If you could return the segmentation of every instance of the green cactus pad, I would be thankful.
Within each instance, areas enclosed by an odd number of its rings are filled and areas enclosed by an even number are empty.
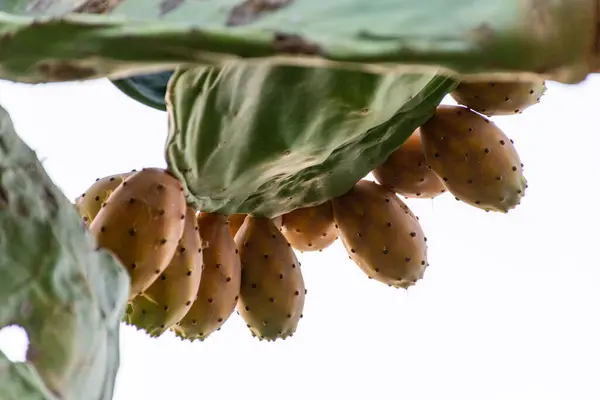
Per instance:
[[[230,62],[221,68],[203,67],[177,70],[170,82],[167,100],[170,123],[170,133],[166,148],[169,170],[183,182],[189,202],[206,212],[248,213],[272,218],[295,209],[318,204],[344,193],[388,157],[413,131],[430,117],[445,95],[457,86],[453,80],[433,74],[383,74],[328,68],[311,68],[274,65],[265,61],[250,63]]]
[[[0,38],[0,78],[24,82],[66,81],[106,77],[113,79],[168,70],[185,63],[214,65],[233,58],[269,58],[273,63],[319,67],[333,61],[341,63],[343,68],[366,69],[372,64],[389,71],[396,71],[401,63],[406,72],[425,73],[432,68],[437,73],[440,67],[457,74],[533,73],[564,82],[581,81],[595,66],[596,0],[523,1],[519,0],[335,0],[214,0],[206,1],[184,0],[123,0],[112,2],[73,0],[8,0],[0,3]],[[116,4],[113,8],[99,7],[110,3]]]
[[[69,399],[110,400],[119,363],[119,326],[124,314],[129,288],[129,279],[125,270],[108,252],[97,250],[94,239],[84,227],[73,205],[53,183],[34,154],[17,135],[7,112],[0,107],[0,235],[0,323],[0,327],[15,325],[23,327],[28,334],[29,344],[26,363],[11,363],[0,351],[0,397],[4,400],[44,400]]]

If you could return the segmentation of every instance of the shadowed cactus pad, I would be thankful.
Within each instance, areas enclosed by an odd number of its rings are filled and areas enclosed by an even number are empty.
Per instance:
[[[448,190],[459,199],[466,203],[484,210],[505,212],[517,206],[524,195],[527,184],[523,174],[521,160],[512,142],[496,124],[487,118],[471,110],[461,106],[442,105],[437,108],[434,117],[421,127],[421,139],[424,152],[428,164],[443,181]]]
[[[290,245],[271,220],[249,216],[238,232],[235,238],[242,266],[241,290],[237,308],[239,313],[246,322],[252,333],[262,340],[272,341],[289,337],[295,332],[303,310],[306,291],[299,263]]]
[[[168,265],[174,255],[183,232],[185,221],[186,205],[179,182],[164,170],[156,168],[146,168],[127,178],[111,195],[90,226],[91,231],[97,239],[99,247],[108,249],[115,254],[127,269],[131,277],[131,298],[146,290],[160,275]]]
[[[81,223],[81,219],[71,203],[54,184],[33,152],[16,134],[8,113],[0,107],[0,157],[2,161],[0,172],[0,297],[0,328],[12,325],[22,326],[27,333],[29,344],[25,362],[11,363],[4,353],[0,352],[0,398],[4,400],[44,400],[69,399],[112,400],[114,384],[119,364],[119,326],[124,312],[129,286],[129,276],[116,259],[107,251],[97,250],[94,238]]]
[[[201,281],[204,264],[203,263],[202,250],[195,213],[189,206],[186,212],[185,227],[175,254],[167,267],[144,293],[136,297],[131,303],[132,312],[128,314],[127,322],[132,325],[144,330],[151,336],[157,337],[161,335],[184,317],[196,299]]]
[[[220,328],[228,319],[235,309],[239,297],[241,274],[241,266],[237,248],[231,233],[226,216],[217,214],[201,213],[197,216],[198,227],[198,236],[202,250],[201,255],[204,267],[202,277],[196,299],[185,316],[173,329],[178,337],[190,340],[204,340],[212,333]]]
[[[430,118],[443,97],[457,85],[453,80],[433,74],[384,74],[328,68],[310,68],[274,65],[268,62],[232,63],[220,67],[200,67],[178,70],[171,79],[168,96],[170,132],[166,148],[167,161],[171,172],[183,182],[188,201],[202,211],[228,214],[243,213],[272,218],[297,209],[319,204],[346,192],[359,180],[384,161],[420,125]]]
[[[395,193],[374,182],[361,180],[347,194],[333,200],[334,219],[339,229],[341,240],[351,259],[371,278],[394,287],[405,288],[412,286],[423,277],[427,262],[427,248],[426,239],[417,218]]]

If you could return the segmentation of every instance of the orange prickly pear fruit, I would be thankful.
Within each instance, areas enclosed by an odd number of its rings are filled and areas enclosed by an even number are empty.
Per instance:
[[[417,198],[433,198],[445,192],[446,190],[445,186],[436,174],[428,168],[421,145],[421,136],[418,128],[382,165],[372,171],[373,175],[377,182],[393,191],[406,197]]]
[[[286,338],[295,332],[303,311],[306,291],[299,263],[292,248],[273,221],[267,218],[248,216],[235,237],[236,242],[242,266],[241,291],[237,307],[238,311],[253,334],[262,340],[272,341]]]
[[[545,81],[542,79],[533,79],[535,80],[492,82],[468,82],[462,83],[451,93],[451,97],[459,103],[484,115],[493,116],[517,114],[521,113],[526,109],[539,102],[541,97],[546,91]]]
[[[287,214],[283,215],[282,227],[281,231],[293,248],[302,251],[311,251],[322,250],[328,247],[336,240],[338,235],[333,218],[333,212],[331,202],[329,201],[319,205],[295,210]]]
[[[338,226],[341,240],[351,259],[371,278],[394,287],[407,289],[423,277],[425,269],[428,265],[426,239],[417,218],[394,192],[374,182],[362,179],[346,194],[332,200],[335,221]]]
[[[146,168],[132,175],[119,185],[104,204],[90,226],[90,230],[95,236],[99,246],[107,249],[114,253],[128,271],[131,279],[130,300],[145,290],[156,280],[167,267],[172,259],[184,230],[186,208],[187,208],[181,185],[178,180],[163,169],[153,168]]]
[[[200,284],[196,299],[183,319],[172,328],[176,335],[183,339],[192,340],[204,340],[213,332],[221,328],[234,311],[239,297],[241,274],[241,264],[235,242],[231,235],[227,216],[214,213],[200,213],[197,218],[199,228],[198,235],[202,248],[201,255],[204,267]]]
[[[421,138],[423,150],[428,164],[431,168],[443,181],[448,190],[458,199],[473,206],[489,211],[507,212],[518,205],[524,194],[527,183],[523,173],[521,161],[512,141],[491,121],[482,115],[462,106],[439,105],[434,116],[421,127]]]
[[[237,232],[243,223],[247,215],[248,214],[233,214],[228,217],[228,221],[232,236],[235,236]],[[276,227],[281,230],[282,224],[282,216],[277,216],[272,219]]]
[[[150,336],[157,337],[161,335],[184,317],[195,300],[199,289],[203,270],[203,260],[201,252],[201,242],[198,233],[198,226],[194,209],[187,207],[184,230],[177,249],[169,264],[158,279],[154,281],[146,291],[132,300],[131,305],[132,312],[127,317],[128,323],[146,331]]]
[[[101,206],[108,198],[113,191],[128,177],[137,171],[134,170],[126,173],[112,175],[97,179],[87,190],[76,199],[75,206],[78,212],[81,216],[86,226],[89,226],[100,210]]]
[[[247,214],[233,214],[228,217],[228,222],[230,231],[232,236],[235,236],[237,232],[243,223],[245,219]]]

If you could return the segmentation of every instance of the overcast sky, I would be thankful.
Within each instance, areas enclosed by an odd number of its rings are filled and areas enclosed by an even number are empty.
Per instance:
[[[600,261],[598,257],[600,217],[598,179],[600,152],[599,117],[600,78],[575,86],[551,84],[541,103],[520,115],[494,119],[514,141],[525,166],[529,187],[520,207],[506,215],[487,213],[456,201],[448,194],[433,200],[406,201],[420,218],[429,242],[430,267],[423,280],[407,292],[393,289],[369,279],[349,260],[340,242],[321,253],[299,255],[308,292],[304,314],[295,337],[270,344],[253,339],[239,316],[234,314],[221,330],[202,343],[183,343],[170,334],[154,340],[131,328],[122,328],[122,360],[115,400],[203,399],[292,400],[339,398],[430,400],[596,400],[600,398]],[[105,80],[85,83],[27,86],[0,82],[0,104],[10,112],[19,134],[39,154],[52,178],[72,200],[98,177],[147,166],[164,166],[163,149],[167,126],[166,114],[141,105],[126,97]],[[0,346],[13,360],[23,357],[24,337],[16,330],[0,332]]]

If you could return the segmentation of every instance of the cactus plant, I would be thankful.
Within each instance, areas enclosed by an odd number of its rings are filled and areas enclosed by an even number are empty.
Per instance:
[[[222,230],[230,240],[257,239],[263,245],[274,239],[276,259],[264,264],[256,250],[240,249],[244,270],[241,280],[240,312],[258,336],[271,340],[294,332],[304,303],[303,281],[292,249],[284,245],[285,215],[331,201],[343,243],[358,252],[355,258],[366,272],[384,282],[402,288],[421,278],[426,260],[424,243],[399,242],[389,256],[411,258],[410,266],[394,264],[357,241],[355,228],[381,234],[372,227],[387,220],[402,234],[407,226],[421,239],[417,219],[391,190],[361,180],[372,171],[377,171],[417,128],[424,132],[422,150],[433,173],[441,177],[463,176],[478,166],[467,162],[441,164],[435,160],[443,98],[451,93],[458,102],[477,109],[453,127],[482,122],[476,112],[502,114],[529,106],[545,79],[576,84],[598,68],[597,0],[560,0],[541,2],[470,0],[368,0],[320,0],[240,1],[52,1],[15,0],[0,2],[0,78],[29,84],[106,78],[132,99],[169,114],[169,129],[164,153],[170,175],[162,174],[169,200],[145,191],[136,212],[125,211],[134,186],[142,187],[145,174],[128,176],[131,186],[100,183],[89,188],[108,205],[98,211],[96,204],[80,198],[73,207],[47,177],[35,155],[18,138],[5,111],[0,110],[0,151],[6,160],[0,173],[0,234],[6,280],[0,285],[1,325],[20,324],[28,331],[31,342],[28,363],[11,364],[1,355],[0,398],[110,399],[118,363],[118,329],[127,300],[151,286],[172,258],[185,226],[181,220],[148,218],[148,208],[174,216],[184,215],[186,207],[233,221],[238,215],[249,214],[238,232],[235,223]],[[497,205],[505,187],[487,185],[485,201],[449,181],[445,186],[463,200],[493,210],[513,207],[525,180],[515,179],[508,187],[513,197]],[[125,229],[138,222],[136,216],[143,216],[146,235],[133,241]],[[262,275],[265,264],[268,270],[293,275],[289,285]],[[276,308],[262,296],[285,289],[282,309]],[[509,82],[536,82],[536,89],[505,91]],[[35,269],[38,277],[31,289],[15,291]],[[160,232],[172,247],[155,249],[152,240]],[[504,90],[472,94],[493,82]],[[503,153],[490,170],[517,156]],[[362,208],[369,211],[371,220],[350,213]],[[252,293],[252,278],[268,285]],[[105,227],[123,229],[120,235],[107,234]],[[87,229],[76,212],[93,221]],[[384,197],[391,201],[378,208],[373,205]],[[457,147],[481,145],[468,140]],[[286,298],[293,285],[299,294]],[[261,321],[266,315],[273,322],[264,326]],[[293,317],[284,321],[283,308]],[[499,138],[499,132],[488,133],[489,138]]]

